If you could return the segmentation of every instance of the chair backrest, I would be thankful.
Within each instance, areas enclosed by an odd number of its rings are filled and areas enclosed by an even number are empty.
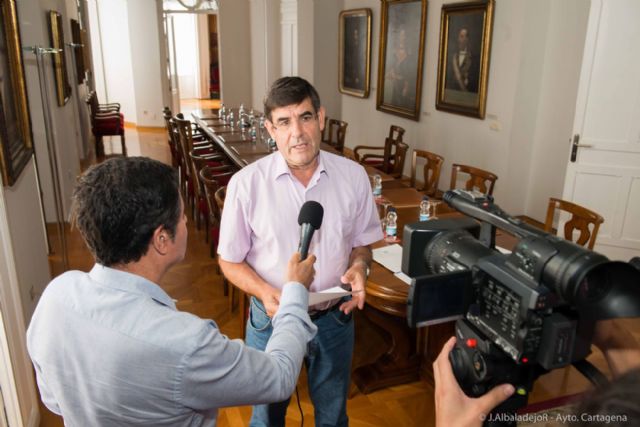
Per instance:
[[[564,238],[582,246],[587,246],[588,249],[593,249],[600,225],[604,222],[604,218],[598,214],[588,209],[574,203],[555,198],[550,198],[549,201],[545,225],[545,231],[549,232],[553,232],[553,222],[556,209],[568,212],[573,216],[564,224]],[[573,239],[575,230],[580,232],[576,240]]]
[[[175,125],[177,129],[177,134],[179,137],[179,146],[182,151],[182,154],[185,160],[189,159],[189,153],[193,148],[193,132],[192,128],[191,123],[187,118],[186,121],[180,113],[173,118]]]
[[[85,100],[86,104],[89,106],[91,119],[93,121],[99,108],[97,97],[97,95],[95,91],[90,91],[86,97]]]
[[[460,188],[457,186],[458,174],[461,172],[466,174],[470,177],[464,182],[464,189],[469,190],[477,190],[485,194],[492,195],[495,183],[498,178],[495,174],[475,167],[458,164],[452,164],[452,171],[450,189]]]
[[[228,165],[222,166],[208,166],[208,165],[199,170],[199,178],[203,185],[208,208],[211,216],[219,221],[221,217],[221,208],[218,202],[216,195],[221,188],[225,188],[225,195],[226,193],[226,183],[231,176],[235,173],[235,169]]]
[[[225,197],[226,199],[226,186],[221,186],[215,193],[215,200],[218,208],[220,212],[222,212],[224,207]]]
[[[328,121],[329,119],[327,115],[325,113],[324,122],[324,126],[321,135],[321,141],[324,142],[328,142],[328,136],[327,138],[328,132]]]
[[[389,134],[388,138],[399,141],[402,141],[403,136],[405,132],[405,129],[399,126],[393,125],[390,126]]]
[[[407,153],[409,147],[406,143],[386,137],[382,169],[386,173],[396,178],[401,178]]]
[[[328,133],[326,142],[334,147],[337,151],[342,152],[344,148],[345,139],[348,123],[346,122],[335,119],[328,119]]]
[[[175,167],[179,167],[180,163],[180,157],[178,145],[179,143],[177,140],[178,136],[175,131],[175,127],[172,121],[172,113],[169,107],[164,107],[163,112],[163,116],[168,137],[168,142],[170,149],[172,157],[172,165]]]
[[[412,154],[411,177],[410,186],[419,190],[424,191],[426,195],[432,197],[436,195],[441,169],[443,162],[443,157],[427,151],[414,149]],[[425,163],[423,169],[423,180],[424,186],[419,189],[416,184],[417,166],[417,162],[418,158],[424,159]]]

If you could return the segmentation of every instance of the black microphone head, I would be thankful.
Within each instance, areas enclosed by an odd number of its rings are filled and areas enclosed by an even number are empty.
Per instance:
[[[319,229],[322,223],[323,218],[324,210],[321,204],[315,201],[308,201],[303,204],[299,213],[298,220],[299,225],[307,223],[311,225],[314,230]]]

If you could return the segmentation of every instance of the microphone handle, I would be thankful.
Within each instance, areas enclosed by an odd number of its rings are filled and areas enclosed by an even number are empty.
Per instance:
[[[298,251],[301,255],[301,260],[305,260],[307,258],[311,240],[314,232],[314,228],[308,223],[303,223],[301,226],[300,239]]]

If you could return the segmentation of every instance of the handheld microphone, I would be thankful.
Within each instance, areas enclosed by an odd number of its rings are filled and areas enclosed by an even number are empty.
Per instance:
[[[301,260],[305,260],[307,257],[310,244],[314,231],[320,228],[323,218],[324,210],[321,204],[315,201],[307,201],[302,206],[298,218],[298,222],[301,227],[300,236],[300,240],[298,250],[301,255]]]

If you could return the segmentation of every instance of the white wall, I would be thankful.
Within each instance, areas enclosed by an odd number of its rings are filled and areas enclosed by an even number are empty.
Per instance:
[[[79,169],[79,148],[82,144],[76,142],[81,136],[76,99],[77,93],[74,88],[72,97],[63,107],[57,106],[54,76],[51,59],[48,55],[43,62],[48,88],[49,104],[47,108],[51,111],[52,121],[52,137],[56,146],[55,152],[57,159],[65,219],[69,212],[71,192]],[[32,122],[32,131],[38,166],[40,173],[45,213],[48,222],[55,222],[57,218],[53,195],[53,189],[44,122],[43,106],[35,54],[24,52],[23,57],[30,110]],[[77,16],[66,15],[66,5],[64,0],[39,1],[37,8],[22,2],[17,2],[18,15],[23,46],[51,46],[48,25],[48,10],[56,10],[63,14],[63,30],[66,43],[71,41],[70,18],[77,19]],[[72,56],[67,53],[67,67],[73,66]],[[77,87],[70,79],[69,83]]]
[[[37,293],[41,293],[49,280],[48,263],[37,191],[35,170],[33,160],[26,167],[13,187],[0,187],[0,309],[5,330],[0,330],[0,334],[6,335],[13,372],[16,396],[19,403],[19,415],[26,426],[36,426],[39,418],[38,405],[32,367],[26,350],[25,331],[37,300],[29,298],[29,290],[32,285]],[[11,392],[11,388],[2,391],[6,393]]]
[[[117,102],[121,104],[121,111],[124,115],[126,122],[138,123],[134,77],[131,53],[131,40],[128,21],[129,18],[127,0],[96,0],[97,17],[99,21],[100,31],[92,31],[92,45],[101,45],[101,50],[96,48],[93,52],[94,69],[102,69],[102,79],[105,83],[95,86],[100,103]],[[150,8],[147,20],[153,20],[154,14]]]
[[[571,126],[589,3],[576,0],[557,3],[550,0],[522,0],[497,3],[495,9],[487,98],[486,120],[481,120],[435,110],[440,23],[442,0],[430,0],[428,6],[421,116],[418,122],[375,111],[381,12],[380,2],[375,0],[344,0],[344,9],[368,7],[373,11],[371,85],[370,98],[364,99],[339,94],[336,83],[332,94],[340,99],[343,119],[350,123],[345,141],[348,147],[359,145],[382,145],[391,123],[406,128],[404,140],[412,147],[432,151],[445,157],[439,188],[448,189],[451,163],[464,163],[492,171],[499,176],[495,190],[496,201],[511,214],[526,214],[543,221],[548,197],[561,193],[567,158],[566,142]],[[329,102],[332,95],[322,92],[324,103]],[[405,167],[405,175],[410,173],[409,153]]]
[[[330,1],[328,2],[314,2],[314,16],[316,20],[314,27],[313,49],[314,64],[313,83],[319,93],[329,118],[340,118],[342,114],[342,105],[338,96],[328,96],[328,94],[336,94],[338,86],[338,66],[339,62],[338,53],[339,19],[339,14],[342,9],[342,1]]]
[[[526,200],[525,211],[529,216],[539,219],[545,219],[547,204],[543,202],[550,197],[562,197],[563,186],[570,147],[571,133],[575,111],[579,77],[585,40],[585,32],[591,3],[580,0],[565,1],[560,2],[550,1],[551,11],[545,48],[542,86],[546,89],[541,93],[538,114],[538,125],[534,136],[529,183]],[[556,42],[564,39],[563,43]]]
[[[160,60],[160,47],[158,34],[162,31],[156,15],[156,0],[136,0],[127,2],[128,10],[128,24],[130,37],[131,61],[135,98],[136,118],[135,122],[137,126],[164,127],[164,120],[162,116],[163,103],[162,92],[162,68]],[[125,115],[127,121],[132,121]]]
[[[251,55],[252,85],[252,106],[257,110],[262,110],[265,95],[272,82],[281,76],[280,71],[281,56],[280,49],[280,17],[279,2],[275,0],[250,0]]]
[[[198,93],[196,77],[198,72],[198,37],[195,14],[174,14],[175,43],[177,47],[176,52],[176,60],[180,92],[180,98],[185,99],[192,99],[197,98]]]
[[[248,105],[252,100],[251,48],[249,0],[235,0],[233,1],[221,1],[219,9],[219,41],[221,92],[222,101],[228,106],[238,106],[242,104]]]

